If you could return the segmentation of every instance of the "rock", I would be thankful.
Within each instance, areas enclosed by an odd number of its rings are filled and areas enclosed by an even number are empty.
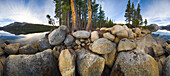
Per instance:
[[[58,29],[56,29],[52,31],[48,36],[49,43],[52,45],[57,45],[61,43],[65,40],[66,31]]]
[[[123,25],[123,28],[128,31],[130,29],[125,25]]]
[[[6,46],[5,45],[5,50],[4,51],[8,54],[14,54],[18,53],[18,52],[20,45],[19,43],[13,43],[15,44],[10,44]]]
[[[161,45],[159,44],[155,44],[152,46],[153,50],[155,56],[160,56],[165,53],[165,52]]]
[[[116,35],[117,37],[122,38],[128,38],[128,32],[125,30],[123,30],[116,33]]]
[[[70,32],[69,28],[66,27],[68,26],[62,25],[58,28],[58,29],[66,31],[68,34]]]
[[[67,46],[71,46],[74,41],[74,39],[71,35],[67,35],[66,40],[65,38],[64,44]]]
[[[5,56],[1,56],[0,59],[0,76],[5,76],[3,74],[5,62]]]
[[[115,34],[120,31],[125,30],[123,29],[125,28],[120,25],[116,25],[112,27],[114,28],[111,29],[111,33],[114,34]]]
[[[139,38],[141,35],[141,30],[139,28],[135,28],[135,32]]]
[[[112,53],[104,54],[103,57],[105,58],[106,64],[109,68],[111,68],[115,60],[116,54],[116,45],[117,44],[113,43],[114,46],[112,51],[110,52]]]
[[[92,42],[98,39],[99,39],[99,33],[97,31],[93,31],[92,33],[91,31],[91,40]]]
[[[119,53],[115,63],[112,69],[113,70],[115,71],[115,75],[117,71],[117,73],[121,72],[125,75],[123,76],[159,76],[159,71],[157,62],[149,55],[144,53],[139,50],[136,50],[138,49],[132,51],[126,52],[121,52]]]
[[[170,55],[166,58],[165,63],[163,66],[163,76],[170,76]]]
[[[47,49],[50,49],[51,47],[49,41],[46,39],[41,39],[37,42],[37,46],[39,51],[43,51]]]
[[[4,43],[8,44],[6,45],[10,44],[10,40],[6,40]]]
[[[104,33],[103,36],[105,38],[110,39],[108,40],[114,41],[115,38],[116,37],[108,32],[106,33]]]
[[[78,40],[75,40],[75,42],[78,46],[79,45],[82,43]]]
[[[56,59],[57,60],[58,60],[60,53],[59,51],[56,51],[56,48],[53,48],[53,54]]]
[[[118,44],[120,40],[117,36],[114,41],[117,45]]]
[[[5,46],[8,44],[4,43],[3,43],[1,47],[3,49],[5,49]]]
[[[85,43],[80,44],[83,46],[85,46]]]
[[[113,52],[114,48],[114,44],[112,42],[105,38],[101,38],[93,42],[92,47],[92,51],[99,54],[104,54],[111,53],[112,50]]]
[[[159,30],[159,26],[156,24],[151,24],[149,25],[148,26],[149,30],[153,32],[157,32],[155,31]]]
[[[77,63],[78,71],[80,75],[81,76],[101,76],[102,73],[104,68],[105,63],[105,59],[97,55],[96,55],[85,49],[78,49],[76,50],[77,60],[76,58]]]
[[[80,39],[80,42],[85,42],[85,40],[84,39]]]
[[[90,32],[86,31],[77,31],[72,34],[72,35],[77,38],[89,38],[90,36]]]
[[[167,47],[166,45],[166,50],[165,50],[170,56],[170,43]]]
[[[52,59],[54,59],[52,52],[52,50],[50,49],[48,49],[44,51],[36,54],[34,55],[9,55],[6,60],[5,74],[7,74],[4,76],[59,76],[55,74],[59,73],[57,71],[56,62]]]
[[[38,51],[32,44],[28,44],[24,46],[19,48],[19,53],[22,54],[34,54]]]
[[[134,39],[135,37],[134,33],[133,33],[132,29],[130,29],[126,32],[128,32],[128,38],[130,39]]]
[[[0,47],[0,55],[1,57],[4,53],[3,49]]]
[[[162,68],[165,62],[166,57],[164,56],[160,56],[159,60],[158,61],[159,72],[159,76],[163,76],[162,70],[164,69]]]
[[[76,60],[76,55],[74,51],[72,50],[64,49],[66,50],[62,50],[59,57],[59,68],[62,75],[63,76],[75,76],[75,72]]]
[[[128,38],[123,38],[125,39],[121,39],[118,45],[118,49],[117,47],[118,51],[118,52],[123,51],[127,51],[135,49],[136,47],[137,46],[135,41],[127,39]]]
[[[170,40],[169,38],[166,42],[169,44],[170,44]]]

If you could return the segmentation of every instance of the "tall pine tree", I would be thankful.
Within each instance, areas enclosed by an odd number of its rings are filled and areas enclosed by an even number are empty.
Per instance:
[[[126,20],[125,20],[130,26],[130,22],[132,18],[131,3],[130,0],[129,0],[127,6],[127,8],[125,12],[126,12],[124,16],[125,18],[126,16]]]

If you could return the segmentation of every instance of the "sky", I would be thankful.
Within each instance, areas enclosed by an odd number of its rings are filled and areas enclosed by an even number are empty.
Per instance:
[[[16,21],[19,22],[37,23],[40,24],[48,24],[48,21],[46,17],[47,14],[51,15],[52,17],[56,14],[54,13],[55,9],[55,5],[53,2],[53,0],[0,0],[0,27]],[[136,9],[138,2],[141,6],[141,14],[143,18],[144,19],[148,19],[148,24],[155,23],[159,25],[160,26],[164,26],[170,24],[170,8],[169,10],[170,4],[170,0],[131,0],[131,2],[134,2]],[[105,17],[109,17],[108,18],[113,20],[113,22],[118,23],[125,23],[125,19],[124,14],[125,14],[126,6],[128,2],[128,0],[97,0],[99,4],[101,4],[105,13]]]

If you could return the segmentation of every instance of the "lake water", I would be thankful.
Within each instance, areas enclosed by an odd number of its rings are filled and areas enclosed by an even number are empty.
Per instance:
[[[39,40],[40,39],[46,36],[44,35],[49,32],[35,33],[23,35],[25,34],[22,34],[18,35],[12,34],[8,32],[1,30],[0,31],[0,42],[2,43],[7,40],[10,40],[11,43],[21,43],[21,45],[24,45],[28,43],[32,43],[32,44]]]
[[[40,39],[46,36],[44,35],[49,32],[35,33],[30,34],[22,35],[24,34],[18,35],[12,34],[8,32],[0,30],[0,43],[2,43],[6,40],[10,40],[12,44],[13,43],[18,43],[18,42],[22,44],[20,45],[24,45],[28,43],[32,43],[32,44],[39,40]],[[164,38],[165,40],[170,39],[170,31],[164,30],[159,30],[156,32],[152,32],[156,35],[152,35],[152,36],[157,37]],[[160,35],[157,35],[158,34]]]

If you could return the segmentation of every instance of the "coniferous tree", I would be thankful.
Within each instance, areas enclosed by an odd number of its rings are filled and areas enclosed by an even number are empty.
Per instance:
[[[137,24],[142,24],[143,22],[143,21],[142,17],[140,13],[141,9],[140,8],[140,4],[138,2],[137,13],[137,19],[139,23]]]
[[[99,13],[99,17],[98,15],[99,21],[99,27],[101,28],[104,21],[105,15],[103,9],[102,11],[102,6],[100,4]]]
[[[78,20],[77,13],[76,0],[71,0],[71,4],[72,14],[72,32],[75,32],[73,31],[78,30],[77,25],[78,27]]]
[[[92,12],[93,24],[96,29],[96,23],[98,14],[97,11],[98,13],[98,8],[99,4],[96,4],[96,0],[94,0],[92,3],[92,10],[93,14]]]
[[[88,23],[86,27],[86,30],[89,30],[91,25],[92,19],[92,11],[91,4],[91,0],[88,0]]]
[[[132,18],[131,3],[130,0],[129,0],[127,6],[127,8],[125,12],[126,12],[124,16],[125,18],[126,16],[126,20],[125,20],[130,26],[130,22]]]
[[[144,24],[145,22],[145,27],[147,24],[147,19],[145,19]]]

